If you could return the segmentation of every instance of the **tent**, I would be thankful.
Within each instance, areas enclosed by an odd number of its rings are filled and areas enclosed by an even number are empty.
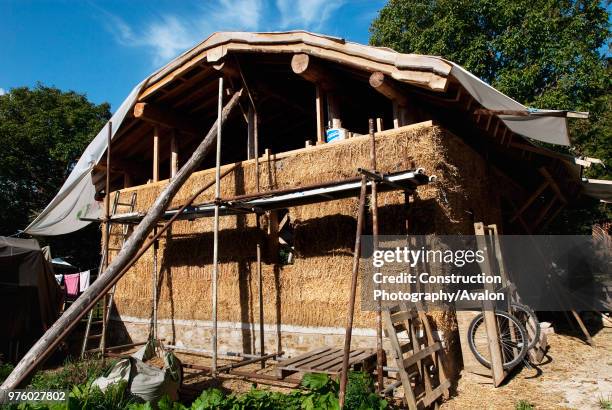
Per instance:
[[[59,316],[63,300],[62,292],[54,277],[52,265],[36,240],[0,237],[0,313],[0,351],[4,361],[9,361],[19,359],[21,353],[25,353],[30,347],[54,322]]]

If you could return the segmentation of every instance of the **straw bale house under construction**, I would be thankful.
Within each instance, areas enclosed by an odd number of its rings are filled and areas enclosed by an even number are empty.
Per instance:
[[[378,195],[380,234],[474,234],[474,221],[496,224],[502,233],[537,233],[581,193],[579,170],[567,158],[531,142],[525,135],[544,141],[566,143],[565,112],[531,112],[442,58],[398,53],[388,49],[353,44],[337,38],[302,32],[282,33],[216,33],[148,79],[140,89],[136,103],[115,134],[112,144],[111,198],[118,198],[114,215],[145,212],[191,154],[217,116],[219,77],[224,77],[223,99],[227,102],[233,90],[243,89],[240,105],[223,125],[221,157],[221,199],[228,200],[271,191],[293,190],[312,185],[360,178],[358,168],[370,168],[369,119],[377,119],[376,143],[377,171],[387,174],[422,169],[425,175],[436,175],[436,180],[415,188],[409,195],[393,189]],[[322,346],[343,345],[358,203],[355,195],[338,199],[323,195],[314,203],[292,205],[264,213],[234,212],[221,217],[219,234],[218,343],[220,352],[259,353],[260,306],[263,311],[265,351],[292,355]],[[176,222],[160,241],[158,251],[150,250],[118,281],[110,327],[113,343],[145,340],[149,331],[153,293],[157,294],[158,336],[170,344],[208,351],[211,341],[211,294],[213,218],[193,216]],[[211,153],[174,198],[171,207],[178,207],[199,188],[215,180],[215,155]],[[357,300],[352,346],[374,347],[374,313],[361,311]],[[451,314],[436,313],[434,320],[439,335],[452,349],[456,324]],[[121,246],[125,230],[117,223],[111,231],[110,260]],[[103,195],[106,168],[98,164],[92,176],[97,191]],[[209,203],[215,197],[212,185],[194,203]],[[258,249],[262,257],[262,301],[259,296]],[[326,130],[340,133],[345,138],[327,142]],[[158,275],[157,287],[151,286],[155,264]],[[368,217],[364,233],[372,231]]]

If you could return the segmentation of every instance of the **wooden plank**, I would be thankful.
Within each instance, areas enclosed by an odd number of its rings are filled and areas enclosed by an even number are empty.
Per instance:
[[[437,351],[441,348],[441,343],[437,342],[434,344],[426,347],[413,354],[413,355],[403,360],[403,364],[405,368],[407,368],[426,358],[428,356]]]
[[[340,349],[339,351],[329,355],[309,364],[304,366],[300,366],[300,369],[311,370],[319,372],[327,372],[329,367],[334,364],[338,362],[342,366],[343,353]],[[349,354],[349,367],[351,363],[351,357],[355,354],[353,350]]]
[[[514,216],[510,220],[509,222],[513,222],[521,216],[522,214],[549,185],[549,181],[546,180],[540,185],[524,203],[516,212]]]
[[[171,147],[170,170],[170,178],[174,178],[179,169],[178,162],[179,162],[178,155],[179,155],[178,150],[178,146],[176,136],[176,131],[174,128],[172,131],[171,143]]]
[[[436,401],[449,389],[451,384],[449,380],[445,380],[444,382],[441,382],[441,384],[429,392],[426,393],[425,396],[420,399],[420,402],[424,405],[422,406],[426,408]]]
[[[416,318],[417,317],[417,313],[412,310],[410,311],[404,311],[406,310],[392,314],[391,317],[392,323],[396,324],[395,323],[407,320],[411,320]]]
[[[309,352],[305,353],[289,359],[280,361],[278,366],[285,366],[290,365],[305,358],[309,357],[312,355],[320,353],[331,350],[333,348],[327,347],[322,347]]]
[[[410,410],[415,410],[418,408],[416,398],[412,389],[409,375],[404,367],[401,353],[400,344],[397,335],[394,331],[389,310],[384,310],[382,313],[389,340],[391,344],[396,363],[402,384],[404,387],[404,395],[407,405]]]
[[[333,368],[338,368],[338,372],[342,370],[343,362],[343,355],[334,359],[318,367],[316,371],[327,371],[332,373],[334,372]],[[352,351],[349,355],[349,368],[353,363],[353,358],[359,355],[361,351]]]
[[[154,127],[153,144],[153,165],[152,178],[153,182],[159,182],[159,154],[160,156],[159,149],[159,127]]]
[[[499,338],[499,332],[493,304],[491,301],[484,301],[483,306],[484,322],[488,340],[488,344],[491,361],[491,368],[494,384],[496,387],[500,385],[505,377],[505,371],[503,368],[503,360]],[[476,237],[479,249],[485,250],[485,257],[483,262],[479,263],[482,272],[491,274],[491,267],[486,240],[484,224],[479,222],[474,224]]]
[[[368,350],[355,351],[360,353],[355,355],[350,358],[350,365],[354,365],[367,360],[376,356],[376,352],[368,349]],[[331,367],[326,367],[327,370],[337,373],[337,372],[341,371],[341,363]]]
[[[315,355],[306,357],[302,360],[298,362],[292,364],[288,366],[282,366],[286,369],[298,370],[302,369],[307,368],[308,364],[317,361],[321,360],[321,363],[326,363],[326,362],[342,356],[342,351],[338,349],[332,349],[332,350]]]

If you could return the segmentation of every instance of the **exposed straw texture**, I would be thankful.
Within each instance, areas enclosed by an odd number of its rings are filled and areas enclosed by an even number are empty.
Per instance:
[[[297,257],[292,265],[279,266],[264,263],[264,312],[267,325],[278,322],[306,326],[343,326],[346,313],[356,221],[357,198],[297,207],[289,210],[290,222],[294,230],[294,243]],[[499,224],[498,201],[491,186],[486,162],[457,137],[430,123],[377,133],[376,141],[379,172],[393,172],[422,167],[428,175],[436,174],[438,181],[418,189],[418,199],[413,207],[411,233],[473,234],[473,220]],[[159,318],[211,320],[212,217],[176,222],[160,245]],[[258,309],[255,255],[257,239],[266,243],[266,235],[256,229],[256,216],[222,216],[220,226],[219,321],[257,322]],[[369,137],[366,136],[261,159],[260,185],[262,190],[294,187],[357,176],[357,167],[369,167]],[[151,289],[152,251],[149,251],[119,282],[115,296],[117,310],[121,315],[148,317],[151,311]],[[398,192],[380,193],[379,202],[380,234],[404,234],[405,221],[404,196]],[[255,161],[245,161],[221,181],[221,196],[226,197],[255,192]],[[167,182],[122,190],[121,199],[126,202],[133,191],[137,191],[137,210],[145,211]],[[204,170],[193,175],[173,200],[173,206],[178,206],[198,188],[214,178],[214,170]],[[355,327],[374,327],[374,314],[356,309]],[[454,318],[440,312],[433,314],[441,331],[454,331]],[[120,244],[119,227],[114,227],[113,248]],[[212,199],[213,190],[209,189],[196,203]]]

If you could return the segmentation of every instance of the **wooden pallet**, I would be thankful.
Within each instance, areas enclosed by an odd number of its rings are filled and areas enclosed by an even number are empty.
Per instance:
[[[314,373],[323,373],[335,376],[339,375],[342,370],[343,349],[327,347],[322,347],[281,362],[276,366],[277,378],[282,379],[295,372]],[[349,366],[357,370],[372,371],[376,364],[376,351],[373,349],[356,349],[350,351],[349,360]]]
[[[426,316],[425,312],[411,309],[404,305],[388,310],[383,311],[383,315],[386,335],[389,339],[404,391],[404,400],[410,410],[426,408],[433,405],[437,408],[438,400],[443,396],[448,398],[450,383],[446,376],[442,362],[443,358],[443,349],[440,342],[434,340],[431,327]]]

